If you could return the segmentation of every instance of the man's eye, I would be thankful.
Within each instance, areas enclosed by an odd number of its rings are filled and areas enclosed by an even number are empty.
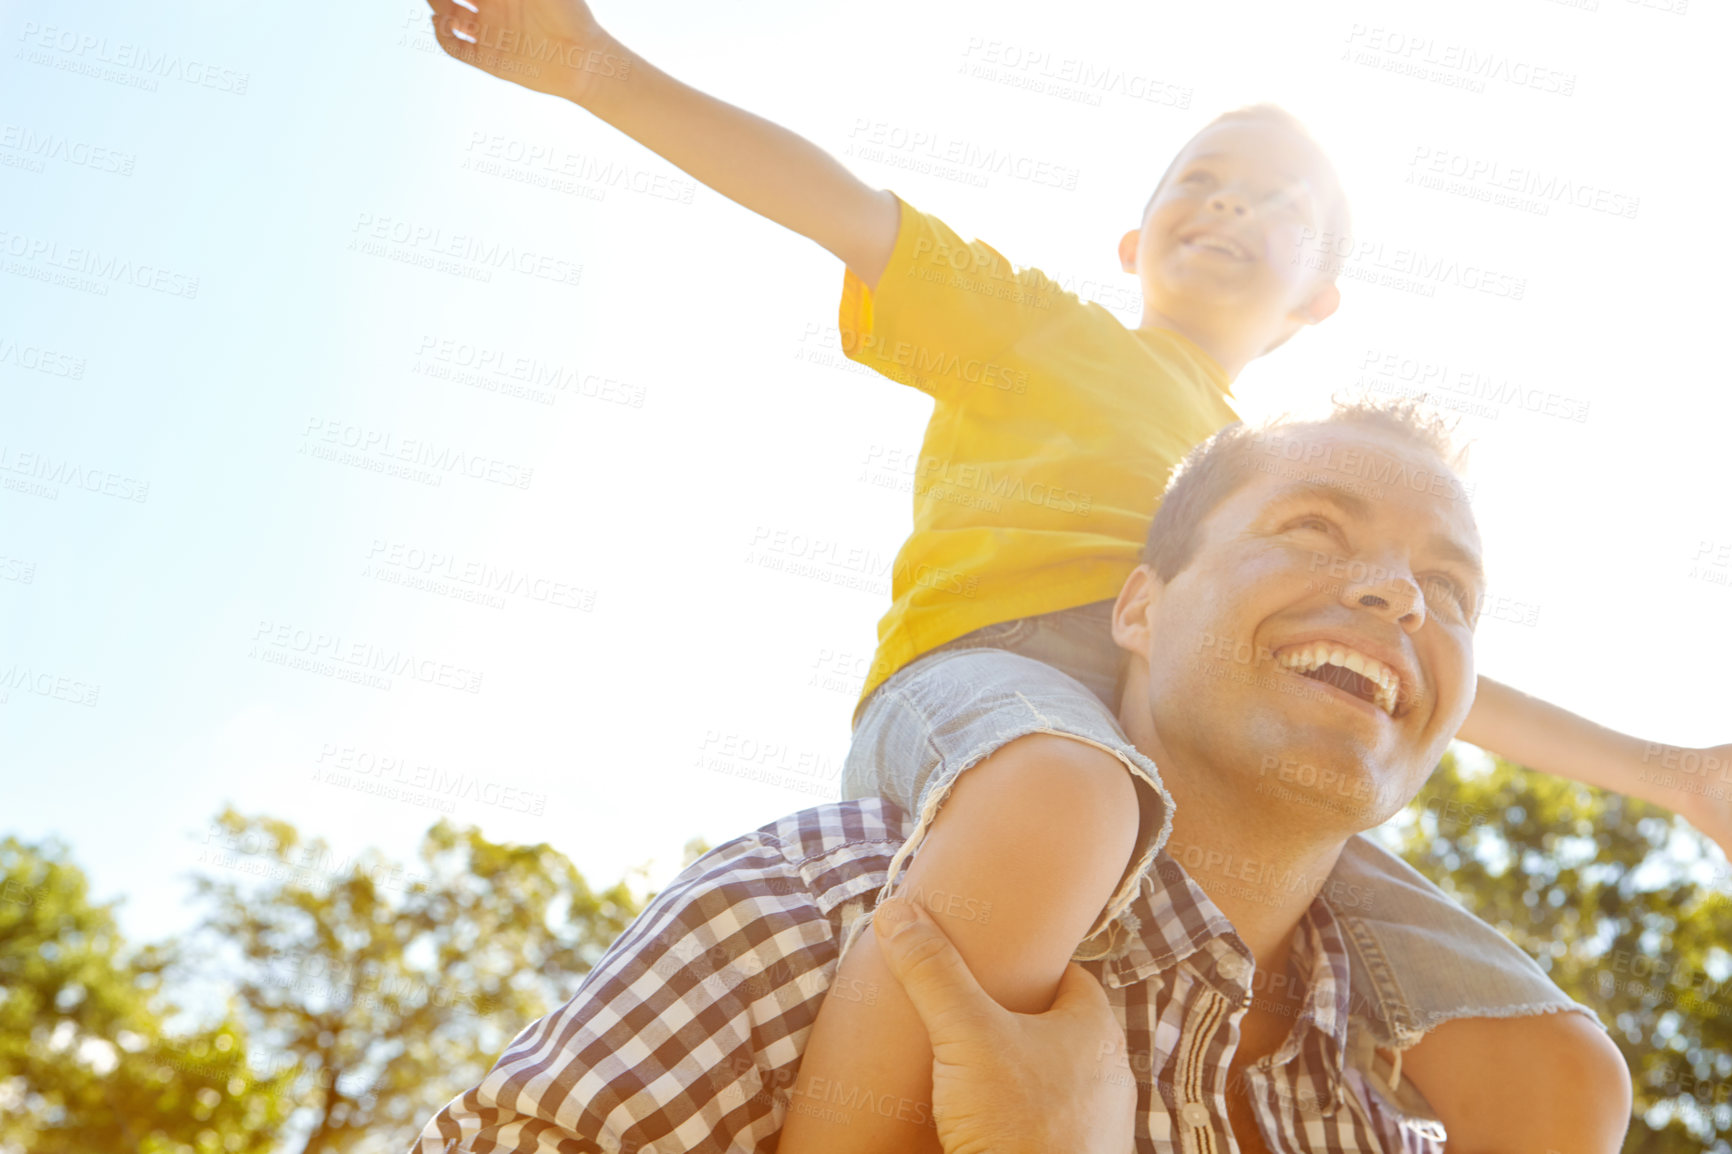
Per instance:
[[[1326,533],[1332,532],[1334,526],[1325,518],[1313,515],[1299,518],[1289,523],[1289,528],[1313,528]]]
[[[1467,590],[1447,576],[1432,575],[1425,580],[1425,593],[1428,601],[1447,600],[1453,602],[1464,615],[1472,616],[1471,597]]]

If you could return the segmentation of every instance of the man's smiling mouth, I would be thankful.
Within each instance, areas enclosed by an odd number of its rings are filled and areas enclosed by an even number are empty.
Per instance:
[[[1315,641],[1288,647],[1274,654],[1279,665],[1307,678],[1324,682],[1378,706],[1386,715],[1393,717],[1402,696],[1401,679],[1395,671],[1380,661],[1348,646],[1328,641]]]

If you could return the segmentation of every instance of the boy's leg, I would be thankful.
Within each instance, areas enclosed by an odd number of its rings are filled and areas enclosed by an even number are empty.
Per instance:
[[[1349,840],[1324,892],[1351,945],[1353,1011],[1395,1059],[1373,1083],[1403,1105],[1449,1121],[1452,1146],[1519,1149],[1615,1150],[1628,1120],[1629,1077],[1622,1058],[1592,1011],[1559,989],[1532,958],[1499,932],[1462,908],[1417,871],[1362,835]],[[1425,1100],[1416,1109],[1413,1089]]]
[[[1457,1018],[1440,1024],[1405,1054],[1402,1070],[1446,1122],[1451,1149],[1618,1154],[1631,1120],[1632,1088],[1630,1073],[1616,1045],[1598,1024],[1579,1013],[1557,1012],[1505,1018]]]
[[[1349,839],[1323,891],[1350,942],[1353,966],[1354,1012],[1369,1020],[1381,1045],[1403,1050],[1443,1023],[1458,1018],[1516,1017],[1564,1009],[1598,1018],[1555,985],[1536,961],[1493,927],[1471,914],[1411,866],[1362,834]]]
[[[1114,728],[1124,654],[1111,639],[1111,615],[1114,601],[1108,600],[1037,616],[997,623],[972,632],[922,657],[962,649],[997,649],[1029,657],[1068,676],[1103,702]],[[861,706],[842,777],[843,799],[882,797],[914,813],[927,780],[938,764],[926,736],[933,727],[927,718],[908,712],[906,701],[889,702],[883,687]],[[912,664],[885,683],[901,683],[911,676]]]
[[[997,649],[940,651],[916,663],[881,688],[855,736],[879,755],[905,759],[905,786],[916,811],[917,827],[891,867],[886,892],[900,891],[930,909],[987,991],[1013,1011],[1045,1010],[1072,955],[1105,953],[1126,937],[1114,918],[1132,898],[1165,830],[1167,805],[1148,759],[1136,754],[1101,701],[1074,680],[1036,661]],[[814,1151],[939,1150],[929,1119],[931,1049],[913,1009],[896,988],[862,919],[838,970],[837,989],[863,983],[888,991],[875,1008],[829,998],[819,1013],[801,1066],[794,1099],[829,1092],[827,1113],[791,1111],[778,1148],[786,1154]]]
[[[1133,746],[1103,698],[1066,669],[1097,682],[1117,667],[1108,656],[1082,661],[1076,654],[1091,647],[1106,618],[1097,605],[994,626],[970,635],[967,645],[947,646],[924,656],[890,677],[867,702],[855,728],[843,775],[845,798],[880,796],[915,816],[916,828],[891,866],[891,877],[881,896],[889,896],[961,774],[1020,737],[1045,733],[1088,748],[1052,765],[1059,776],[1078,759],[1098,768],[1097,777],[1113,780],[1112,767],[1129,774],[1139,815],[1135,849],[1074,958],[1082,962],[1121,951],[1127,938],[1120,917],[1171,829],[1171,802],[1153,762]],[[1030,654],[1067,661],[1064,670]]]

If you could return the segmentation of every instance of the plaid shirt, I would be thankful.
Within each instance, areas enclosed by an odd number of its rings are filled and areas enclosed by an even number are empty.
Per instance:
[[[907,814],[890,803],[874,799],[822,805],[793,814],[714,850],[685,870],[616,941],[568,1002],[521,1032],[478,1086],[455,1098],[427,1124],[414,1154],[659,1154],[774,1151],[809,1030],[833,981],[847,930],[874,904],[891,858],[913,828]],[[1442,1154],[1441,1129],[1396,1112],[1347,1061],[1349,960],[1335,918],[1320,897],[1301,921],[1285,985],[1295,991],[1292,1031],[1277,1052],[1254,1062],[1233,1086],[1229,1070],[1239,1019],[1251,1000],[1252,956],[1223,914],[1164,851],[1132,907],[1130,949],[1113,959],[1090,963],[1124,1029],[1139,1102],[1138,1154],[1225,1154],[1239,1150],[1226,1119],[1228,1093],[1246,1094],[1268,1149],[1279,1154],[1337,1154],[1366,1151]],[[877,988],[835,988],[835,996],[871,1002]]]

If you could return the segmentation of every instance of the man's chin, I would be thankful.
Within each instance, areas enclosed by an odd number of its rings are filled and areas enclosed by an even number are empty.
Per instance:
[[[1258,791],[1280,799],[1287,790],[1287,799],[1346,819],[1356,831],[1378,825],[1400,810],[1417,794],[1439,757],[1399,747],[1396,743],[1353,740],[1338,732],[1289,732],[1289,740],[1272,743],[1256,760]]]
[[[1303,743],[1295,743],[1263,752],[1258,758],[1258,776],[1260,781],[1274,781],[1307,789],[1322,789],[1360,797],[1371,796],[1375,791],[1368,783],[1375,782],[1379,775],[1373,763],[1340,749],[1318,749]]]
[[[1269,725],[1249,727],[1258,736],[1259,751],[1254,762],[1259,783],[1269,782],[1302,791],[1315,791],[1337,800],[1344,810],[1363,806],[1368,812],[1384,804],[1409,776],[1407,768],[1418,763],[1399,730],[1386,725],[1347,725],[1336,719],[1307,718],[1296,722],[1290,717],[1268,718]]]

